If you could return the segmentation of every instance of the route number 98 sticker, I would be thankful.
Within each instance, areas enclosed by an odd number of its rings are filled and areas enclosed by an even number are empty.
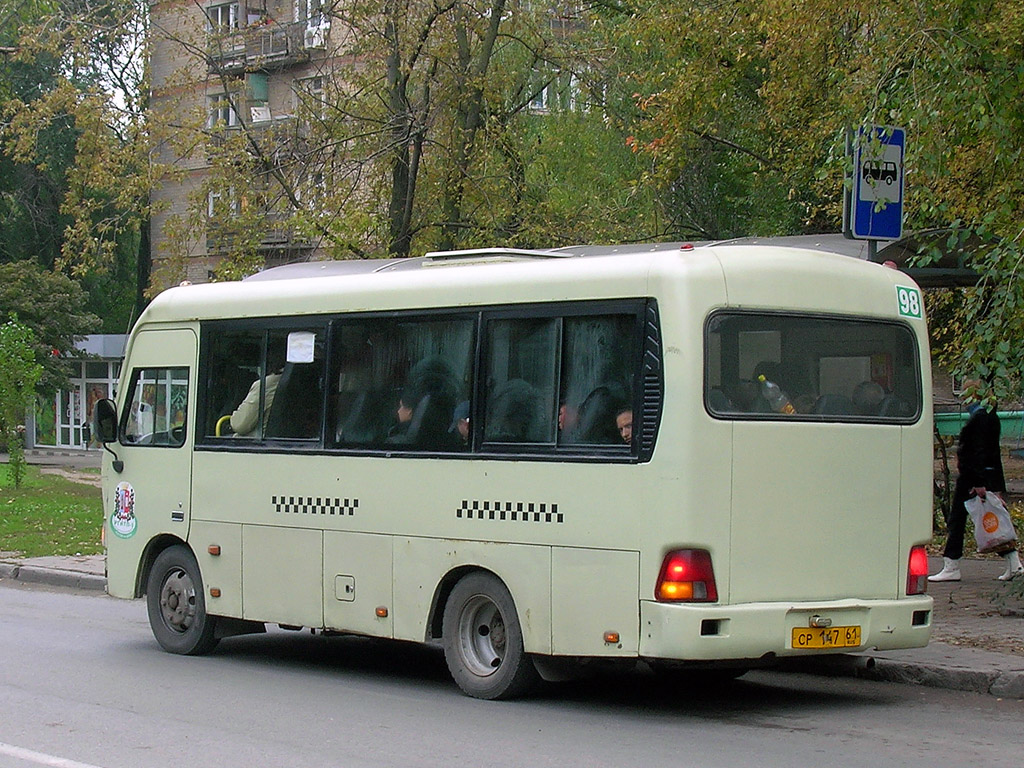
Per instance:
[[[915,288],[900,286],[896,286],[898,311],[900,316],[915,318],[923,318],[923,309],[920,291]]]

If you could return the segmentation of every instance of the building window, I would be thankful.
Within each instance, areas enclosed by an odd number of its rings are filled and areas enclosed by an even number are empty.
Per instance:
[[[237,215],[240,211],[240,205],[237,197],[233,189],[229,189],[226,193],[221,191],[211,191],[208,195],[208,217],[212,219],[219,216],[230,215]]]
[[[238,30],[239,23],[239,4],[235,2],[211,6],[206,9],[210,34],[217,35],[226,35]]]
[[[324,12],[323,0],[306,0],[307,22],[307,27],[319,27],[326,24],[326,15]]]
[[[240,123],[237,113],[232,105],[230,98],[227,94],[221,94],[208,97],[208,128],[213,128],[219,125],[229,127],[237,127]]]

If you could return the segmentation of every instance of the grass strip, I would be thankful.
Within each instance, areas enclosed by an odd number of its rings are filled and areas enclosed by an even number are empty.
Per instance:
[[[100,490],[95,487],[70,481],[60,476],[41,473],[38,467],[29,466],[22,486],[15,490],[8,476],[8,466],[0,463],[0,550],[7,556],[31,557],[57,555],[87,555],[101,553],[102,505]]]

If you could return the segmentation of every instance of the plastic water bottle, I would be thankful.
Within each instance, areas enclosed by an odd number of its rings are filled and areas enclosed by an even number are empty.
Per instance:
[[[769,381],[763,374],[758,376],[761,387],[762,396],[766,399],[772,410],[778,413],[791,414],[795,414],[795,409],[788,397],[780,387],[776,383]]]

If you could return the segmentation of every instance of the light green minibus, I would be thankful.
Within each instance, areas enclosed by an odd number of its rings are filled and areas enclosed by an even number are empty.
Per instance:
[[[107,448],[103,470],[109,594],[146,600],[153,633],[167,651],[186,654],[208,653],[220,639],[277,625],[441,645],[455,682],[470,696],[506,699],[597,659],[730,676],[793,657],[924,646],[932,630],[924,545],[931,536],[932,421],[927,334],[919,290],[905,274],[879,265],[814,251],[758,245],[656,245],[533,251],[497,249],[429,254],[419,259],[295,264],[271,269],[240,282],[175,287],[155,298],[129,338],[117,400],[97,406],[93,426]]]

